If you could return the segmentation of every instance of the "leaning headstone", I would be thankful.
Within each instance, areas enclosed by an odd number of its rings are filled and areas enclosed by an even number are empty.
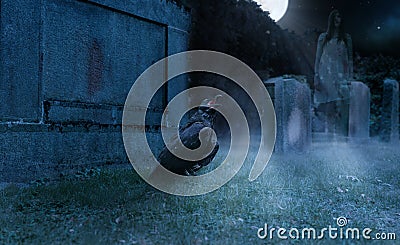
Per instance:
[[[369,129],[370,107],[370,89],[362,82],[355,81],[351,83],[351,93],[349,109],[349,136],[351,140],[361,140],[369,138]]]
[[[390,142],[395,142],[399,141],[399,85],[397,81],[389,79],[385,79],[383,88],[382,107],[382,113],[380,129],[380,137],[383,141]]]
[[[306,83],[302,83],[293,78],[285,79],[281,77],[270,79],[264,82],[272,98],[276,115],[277,129],[277,133],[275,147],[275,152],[288,152],[292,151],[297,152],[306,150],[311,145],[311,92],[308,85]]]

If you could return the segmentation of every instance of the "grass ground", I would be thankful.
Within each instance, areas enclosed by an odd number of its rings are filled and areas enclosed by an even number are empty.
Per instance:
[[[303,154],[287,156],[275,154],[262,175],[254,183],[247,180],[251,164],[245,165],[235,177],[223,187],[209,194],[195,197],[182,197],[169,195],[156,190],[146,184],[133,170],[122,170],[93,172],[80,178],[67,178],[59,182],[25,188],[20,188],[12,185],[0,191],[0,244],[46,244],[50,243],[83,244],[245,244],[300,243],[304,242],[317,244],[338,243],[342,244],[365,243],[367,240],[281,240],[277,238],[261,240],[257,237],[257,231],[267,223],[269,227],[298,228],[314,228],[318,230],[328,226],[337,227],[336,218],[343,216],[348,219],[347,227],[363,229],[367,227],[372,229],[371,236],[378,232],[397,233],[397,240],[387,241],[383,244],[395,244],[400,242],[400,151],[392,146],[372,144],[352,145],[342,143],[315,143],[311,151]],[[382,244],[382,241],[375,240],[371,243]]]

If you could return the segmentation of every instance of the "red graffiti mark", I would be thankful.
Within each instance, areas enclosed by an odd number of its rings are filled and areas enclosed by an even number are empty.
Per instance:
[[[99,43],[96,39],[94,39],[89,49],[88,76],[88,93],[89,95],[93,95],[97,92],[101,90],[104,66],[104,56],[101,47]]]

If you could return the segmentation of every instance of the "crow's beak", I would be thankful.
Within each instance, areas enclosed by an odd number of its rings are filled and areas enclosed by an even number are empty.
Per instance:
[[[208,102],[208,106],[212,108],[215,108],[220,106],[222,105],[217,103],[219,98],[222,98],[222,95],[217,95],[213,98],[215,99],[213,99]]]

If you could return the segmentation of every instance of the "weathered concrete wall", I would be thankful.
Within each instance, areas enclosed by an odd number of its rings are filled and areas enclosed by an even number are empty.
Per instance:
[[[124,155],[124,149],[122,140],[120,136],[120,127],[115,127],[114,130],[107,129],[103,130],[95,127],[89,128],[82,126],[67,126],[65,127],[42,124],[16,124],[9,123],[0,126],[0,139],[2,143],[0,146],[0,151],[2,154],[2,162],[0,166],[1,182],[26,182],[44,177],[59,177],[60,174],[75,169],[86,167],[100,166],[112,163],[129,163]]]
[[[164,0],[123,0],[119,1],[97,0],[90,1],[66,0],[45,0],[39,1],[1,0],[0,85],[0,123],[1,152],[0,167],[0,181],[26,181],[43,176],[53,175],[62,169],[74,166],[122,161],[127,163],[120,127],[124,102],[133,83],[142,72],[152,64],[168,55],[187,50],[189,37],[190,19],[189,11]],[[168,100],[187,86],[186,76],[181,76],[170,82],[157,93],[151,104],[146,123],[149,130],[149,136],[156,152],[160,141],[159,131],[161,114]]]
[[[40,116],[40,102],[38,97],[40,74],[39,72],[40,68],[40,20],[41,10],[40,1],[8,0],[1,0],[0,47],[0,96],[1,100],[0,107],[0,114],[2,119],[9,120],[20,118],[37,121]]]

